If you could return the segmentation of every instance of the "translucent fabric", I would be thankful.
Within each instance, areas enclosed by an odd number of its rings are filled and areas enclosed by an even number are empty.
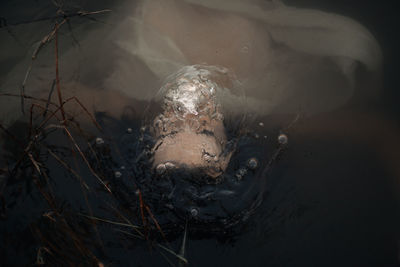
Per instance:
[[[62,88],[66,96],[76,96],[92,110],[108,112],[118,117],[123,107],[129,104],[129,98],[147,101],[155,96],[167,76],[188,65],[203,64],[225,67],[236,76],[245,92],[248,111],[263,115],[279,112],[296,112],[300,110],[307,113],[326,111],[339,107],[350,99],[356,86],[355,71],[358,66],[364,66],[370,75],[378,73],[380,68],[381,51],[374,37],[362,26],[353,20],[342,16],[315,10],[288,7],[280,1],[198,0],[148,0],[144,1],[109,2],[105,1],[86,7],[96,11],[96,5],[110,7],[113,11],[95,17],[104,24],[81,18],[71,18],[71,29],[66,23],[59,29],[59,64]],[[54,41],[42,48],[36,59],[32,61],[33,53],[45,36],[51,32],[54,26],[54,21],[41,21],[2,29],[1,34],[1,49],[2,71],[0,77],[1,92],[19,93],[24,82],[26,95],[47,97],[53,82],[55,72]],[[1,119],[5,125],[20,116],[20,99],[1,97]],[[47,5],[32,10],[38,10],[34,18],[56,14],[55,7]],[[70,4],[75,11],[81,3],[73,0]],[[16,10],[14,16],[15,21],[26,19],[25,14],[19,18]],[[230,99],[240,98],[233,91]],[[31,72],[26,72],[33,61]],[[232,112],[238,110],[231,104]]]

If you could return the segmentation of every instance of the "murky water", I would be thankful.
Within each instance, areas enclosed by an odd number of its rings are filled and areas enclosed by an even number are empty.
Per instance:
[[[1,93],[17,94],[0,96],[1,107],[2,143],[0,168],[0,265],[15,266],[38,264],[55,265],[153,266],[204,266],[293,266],[398,266],[399,260],[399,136],[397,107],[391,100],[395,95],[390,56],[393,50],[385,34],[391,22],[389,16],[382,21],[364,19],[372,4],[365,4],[368,9],[350,9],[338,2],[286,1],[287,5],[302,5],[334,12],[358,19],[375,35],[383,50],[384,91],[380,82],[379,56],[374,41],[366,30],[341,18],[330,17],[337,24],[320,21],[321,29],[316,29],[308,18],[321,19],[319,12],[304,13],[296,9],[284,10],[279,3],[266,1],[261,7],[270,17],[266,20],[248,3],[236,9],[237,1],[222,6],[208,1],[200,1],[205,7],[188,6],[179,1],[162,2],[148,1],[149,5],[104,1],[94,3],[70,2],[58,6],[70,15],[82,10],[92,11],[110,8],[113,12],[72,17],[61,26],[57,37],[62,98],[79,97],[65,104],[65,115],[58,109],[54,40],[41,49],[35,60],[30,60],[39,41],[52,32],[55,19],[12,26],[17,23],[57,15],[54,3],[41,0],[29,3],[2,3],[0,17],[6,18],[8,27],[1,27]],[[217,122],[209,127],[192,129],[192,119],[164,124],[172,129],[161,135],[157,128],[160,114],[168,118],[168,107],[172,107],[174,117],[199,112],[209,115],[207,109],[198,109],[204,93],[195,96],[200,102],[184,100],[196,90],[185,87],[185,95],[165,94],[172,81],[165,78],[186,65],[205,64],[225,67],[237,76],[222,82],[229,90],[217,95],[223,117],[224,136],[218,135]],[[220,154],[204,153],[198,166],[189,170],[177,166],[190,161],[171,162],[172,154],[159,154],[160,164],[153,164],[158,140],[188,128],[205,136],[224,142]],[[41,99],[34,101],[24,98],[24,116],[21,111],[20,89],[31,62],[32,66],[25,84],[25,94]],[[219,161],[224,152],[230,155],[227,166],[210,175],[211,162]],[[332,25],[339,32],[336,36],[326,29]],[[351,39],[356,49],[343,45]],[[236,35],[229,25],[236,25]],[[56,110],[56,117],[46,120]],[[52,89],[51,104],[47,99]]]

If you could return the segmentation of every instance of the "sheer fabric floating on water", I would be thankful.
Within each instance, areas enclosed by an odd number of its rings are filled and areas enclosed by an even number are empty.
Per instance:
[[[378,71],[380,67],[381,53],[379,46],[373,36],[357,22],[345,17],[320,11],[288,7],[279,1],[217,1],[199,0],[177,1],[144,1],[137,13],[135,25],[135,43],[120,42],[121,47],[139,56],[158,77],[164,77],[182,65],[206,63],[213,65],[221,65],[232,70],[243,84],[246,92],[248,105],[253,111],[264,115],[273,112],[291,112],[301,109],[306,113],[326,111],[341,106],[352,96],[355,86],[355,71],[359,62],[372,72]]]
[[[275,112],[294,112],[300,109],[304,112],[320,112],[342,106],[352,95],[355,87],[354,72],[359,62],[372,73],[379,71],[381,56],[380,48],[372,35],[362,26],[349,18],[316,10],[302,9],[286,6],[279,1],[199,0],[147,0],[117,6],[111,14],[102,18],[107,24],[90,24],[80,20],[73,29],[74,36],[80,45],[76,44],[70,32],[65,29],[60,42],[60,69],[66,95],[77,95],[95,109],[117,113],[125,103],[120,98],[106,102],[115,104],[105,108],[104,90],[108,90],[137,99],[147,100],[154,96],[164,79],[185,65],[206,64],[226,67],[235,73],[246,91],[248,107],[260,114],[269,114]],[[19,92],[34,49],[51,28],[52,22],[26,24],[12,28],[15,38],[5,30],[1,31],[2,51],[9,51],[1,56],[9,63],[0,78],[2,92]],[[41,95],[48,92],[54,75],[54,51],[50,44],[41,51],[26,82],[26,94]],[[2,98],[2,119],[9,121],[19,116],[18,100],[11,102]],[[51,9],[45,8],[41,12],[47,15]]]

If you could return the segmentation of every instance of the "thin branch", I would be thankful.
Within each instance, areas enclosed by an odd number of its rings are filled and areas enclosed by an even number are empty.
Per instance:
[[[75,17],[83,17],[91,15],[96,15],[110,12],[113,11],[109,9],[106,9],[102,10],[89,12],[85,11],[80,11],[72,13],[61,13],[57,15],[44,17],[32,20],[19,21],[19,22],[12,23],[8,23],[8,22],[4,17],[0,18],[0,28],[14,26],[16,26],[24,24],[28,24],[37,22],[46,21],[48,20],[53,21],[57,19],[65,19]]]
[[[75,171],[65,162],[54,153],[51,149],[47,148],[48,151],[50,155],[70,172],[80,181],[87,190],[89,190],[89,186],[84,182],[82,177]]]
[[[89,219],[103,222],[115,225],[127,227],[132,228],[141,229],[141,227],[130,224],[118,222],[111,221],[106,219],[98,218],[99,217],[90,216],[83,214],[78,213],[80,214],[78,215],[85,217]]]
[[[32,55],[32,60],[35,60],[37,57],[42,48],[51,41],[53,40],[57,33],[59,28],[66,22],[66,19],[65,19],[60,23],[56,23],[52,31],[41,40],[38,46],[35,50]]]
[[[24,107],[25,92],[25,88],[27,80],[31,71],[33,65],[33,61],[31,61],[31,62],[26,73],[22,84],[21,87],[20,95],[21,99],[21,110],[23,114],[25,114]]]
[[[127,222],[128,224],[133,225],[128,218],[127,218],[120,212],[114,207],[111,204],[110,206],[117,214],[117,215]],[[144,238],[143,232],[142,234],[137,228],[136,228],[133,229],[143,238]]]
[[[147,229],[147,220],[144,213],[144,202],[143,200],[141,191],[138,188],[138,193],[140,205],[140,211],[142,219],[143,225],[144,228]],[[146,239],[148,239],[148,232],[146,229]]]
[[[62,126],[62,127],[67,134],[71,141],[86,164],[91,172],[100,182],[106,189],[109,193],[113,193],[112,192],[108,186],[105,183],[97,174],[93,169],[89,162],[74,139],[70,132],[67,128],[66,126]]]
[[[3,131],[9,136],[17,143],[23,148],[24,146],[23,147],[23,142],[19,139],[13,134],[9,131],[1,124],[0,125],[0,129]]]
[[[23,98],[26,99],[33,100],[45,103],[47,103],[57,108],[53,113],[49,110],[52,114],[52,116],[46,118],[46,120],[42,122],[41,126],[36,129],[39,129],[53,117],[57,117],[54,115],[60,110],[60,106],[53,102],[47,100],[49,99],[38,98],[28,95],[24,95]],[[73,100],[75,100],[81,107],[95,126],[99,131],[103,131],[100,125],[99,125],[94,117],[87,109],[79,100],[76,96],[74,96],[64,100],[63,105]],[[20,95],[11,93],[0,93],[0,96],[19,97],[20,97]],[[65,112],[66,115],[72,116],[72,114]]]
[[[167,239],[158,222],[154,216],[150,209],[146,204],[145,207],[147,211],[154,223],[155,223],[156,227],[162,236],[165,242],[166,241],[168,243]]]
[[[67,99],[63,102],[63,105],[72,100],[75,100],[78,104],[85,112],[88,116],[89,118],[92,122],[98,129],[100,131],[102,131],[102,127],[99,125],[94,117],[80,101],[76,96],[73,96]]]
[[[185,258],[184,258],[185,256],[186,244],[187,238],[188,222],[186,218],[186,220],[184,234],[181,247],[179,254],[180,258],[181,258],[185,259],[185,261],[183,261],[186,265],[188,263]],[[178,263],[180,264],[178,265],[182,266],[182,265],[182,261]]]
[[[58,97],[61,112],[63,121],[63,124],[66,125],[65,115],[62,98],[60,84],[59,71],[59,67],[58,48],[58,29],[59,27],[57,22],[56,21],[55,30],[55,55],[56,73],[56,82]],[[65,22],[66,22],[66,20],[65,18],[61,25]]]
[[[160,244],[157,244],[157,246],[161,248],[178,258],[178,259],[186,264],[188,264],[188,260],[184,257],[176,253],[170,249]]]
[[[55,78],[52,83],[51,89],[48,95],[48,97],[46,105],[46,109],[43,114],[43,117],[45,117],[47,113],[51,100],[51,97],[53,93],[55,86],[56,82]]]

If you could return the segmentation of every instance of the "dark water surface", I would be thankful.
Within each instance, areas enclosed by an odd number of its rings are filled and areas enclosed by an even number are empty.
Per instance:
[[[106,266],[180,266],[179,254],[186,231],[187,235],[184,257],[189,261],[188,266],[400,266],[399,206],[400,174],[399,110],[397,76],[395,72],[398,37],[395,33],[394,6],[388,2],[384,5],[373,1],[332,1],[290,0],[288,5],[323,9],[355,18],[372,31],[380,43],[384,54],[384,82],[381,99],[370,102],[365,101],[358,87],[352,101],[335,111],[302,117],[287,131],[289,142],[277,156],[267,173],[262,172],[280,147],[276,139],[295,118],[295,114],[278,114],[253,118],[246,126],[246,131],[240,135],[239,148],[227,170],[226,180],[232,179],[249,158],[256,157],[260,164],[256,171],[247,173],[237,191],[232,185],[196,187],[189,197],[197,196],[190,205],[176,203],[177,217],[166,207],[161,207],[161,192],[171,193],[171,186],[160,192],[150,186],[139,182],[151,174],[150,167],[139,160],[143,147],[141,128],[142,108],[147,104],[136,100],[118,119],[101,112],[96,113],[96,118],[105,131],[99,133],[92,124],[83,133],[73,129],[72,134],[93,170],[89,169],[77,150],[73,150],[69,136],[63,132],[50,127],[31,151],[33,156],[40,161],[42,173],[38,174],[37,169],[27,156],[20,161],[24,149],[29,143],[29,119],[23,119],[7,129],[22,142],[21,146],[3,131],[1,138],[5,141],[0,151],[2,158],[0,173],[0,266],[28,266],[42,263],[49,266],[91,266],[101,262]],[[9,25],[23,21],[54,14],[51,1],[33,1],[21,3],[1,3],[0,17],[6,18]],[[8,57],[7,50],[1,52],[0,79],[7,79],[8,65],[19,62],[20,58]],[[104,1],[90,3],[82,1],[76,8],[91,10],[112,7],[118,10],[118,4]],[[217,201],[203,209],[198,207],[200,195],[208,193],[212,191]],[[225,220],[233,214],[240,214],[238,223],[230,228]],[[75,170],[71,172],[50,153],[48,148]],[[88,81],[91,73],[86,73],[82,83],[93,85],[96,81]],[[141,197],[154,213],[148,213],[140,202]],[[257,189],[243,195],[241,190],[253,187]],[[251,206],[262,197],[262,201],[254,211]],[[106,186],[102,185],[93,172],[103,178]],[[153,215],[163,230],[162,235],[152,217]],[[142,208],[146,212],[147,224],[142,219]],[[207,216],[220,219],[207,221]],[[199,213],[194,216],[192,212],[194,207]],[[235,209],[250,212],[235,213]],[[138,234],[134,225],[140,226]],[[184,183],[182,191],[188,188]]]

